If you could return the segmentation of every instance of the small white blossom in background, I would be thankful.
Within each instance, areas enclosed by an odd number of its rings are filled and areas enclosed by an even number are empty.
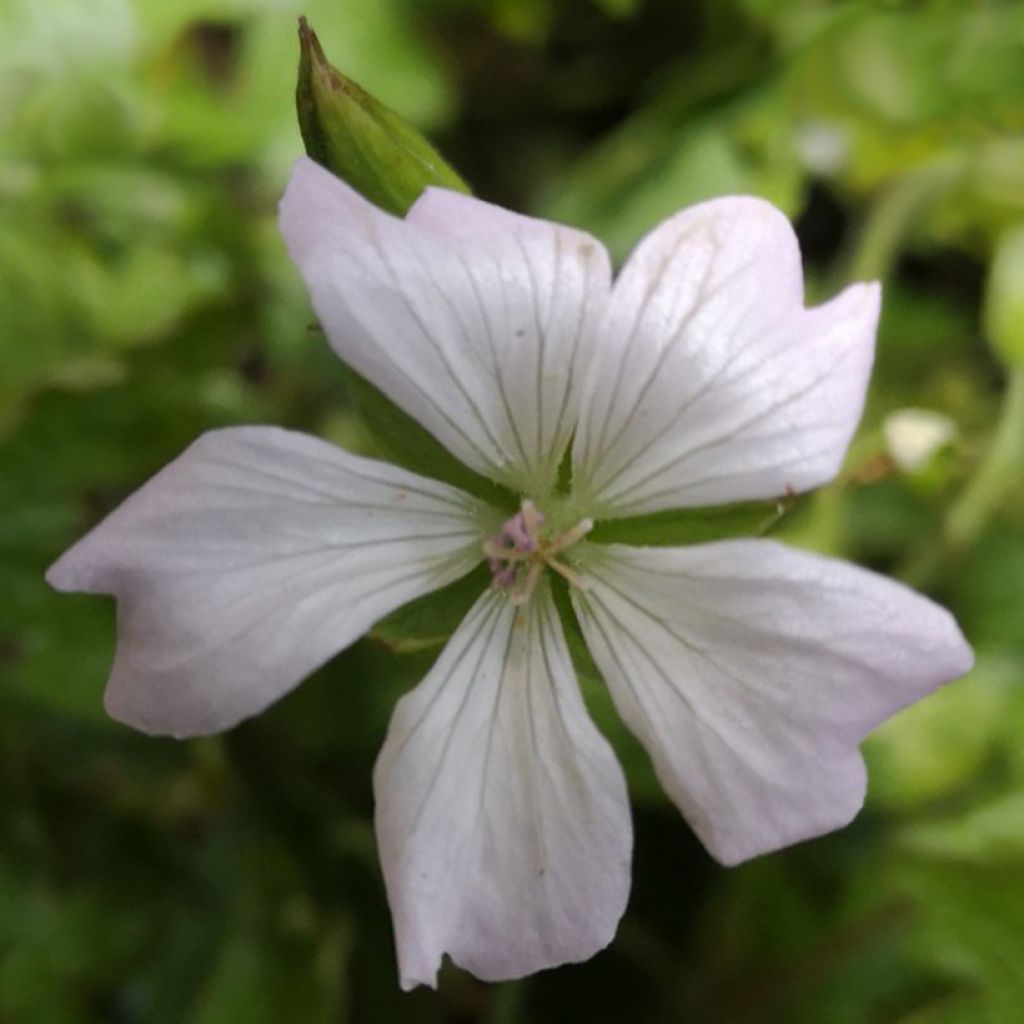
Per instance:
[[[518,507],[496,510],[453,487],[282,429],[249,427],[207,433],[61,558],[47,577],[59,589],[115,593],[118,599],[118,647],[105,701],[112,715],[146,732],[186,736],[223,730],[262,710],[394,609],[488,562],[493,578],[420,685],[399,702],[375,770],[376,826],[404,987],[434,983],[443,954],[484,979],[505,979],[592,956],[612,939],[629,894],[632,836],[625,781],[611,749],[585,712],[553,594],[553,581],[566,586],[584,638],[622,716],[648,750],[664,786],[713,856],[728,865],[843,826],[861,807],[867,782],[858,744],[879,722],[971,667],[971,653],[949,613],[904,586],[850,565],[762,540],[732,540],[671,549],[589,541],[592,524],[665,510],[770,498],[815,487],[835,476],[862,411],[879,307],[878,286],[855,284],[829,303],[805,310],[799,249],[788,221],[765,201],[728,197],[683,210],[644,238],[614,282],[605,248],[585,233],[517,215],[463,195],[429,189],[403,220],[384,214],[309,160],[300,160],[281,204],[281,229],[335,351],[474,469],[517,495]],[[572,483],[559,487],[559,468],[569,453]]]
[[[847,131],[841,123],[820,120],[806,121],[798,128],[795,138],[795,149],[799,160],[810,173],[824,177],[830,177],[839,173],[849,162],[851,146]]]
[[[898,468],[905,473],[912,474],[925,468],[937,452],[955,438],[956,430],[954,422],[945,415],[931,410],[915,408],[905,408],[890,413],[883,422],[883,435],[888,453]]]

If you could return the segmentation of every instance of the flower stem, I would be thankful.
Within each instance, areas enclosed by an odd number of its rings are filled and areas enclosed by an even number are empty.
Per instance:
[[[1003,505],[1008,496],[1024,477],[1024,369],[1015,369],[1010,375],[993,441],[983,461],[947,514],[939,542],[931,544],[908,562],[897,575],[917,587],[927,587],[946,558],[956,557],[971,546],[980,534],[989,520]]]
[[[961,549],[971,544],[979,534],[991,515],[999,509],[1010,491],[1019,481],[1024,465],[1024,369],[1015,369],[1010,375],[994,440],[980,467],[950,511],[946,523],[945,538],[952,548]]]
[[[948,157],[924,166],[898,179],[886,189],[874,205],[862,230],[851,259],[846,278],[851,281],[882,280],[887,278],[897,255],[916,221],[923,211],[956,182],[963,169],[963,159],[958,157]]]

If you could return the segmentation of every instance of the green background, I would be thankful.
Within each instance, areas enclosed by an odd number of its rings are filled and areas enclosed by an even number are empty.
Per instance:
[[[833,3],[792,0],[170,0],[0,0],[0,1020],[4,1024],[637,1021],[979,1024],[1024,1020],[1024,279],[1024,6],[1012,1]],[[593,710],[629,768],[637,835],[632,902],[612,947],[588,963],[493,987],[446,966],[438,992],[400,994],[371,824],[370,770],[395,698],[420,678],[434,653],[396,654],[379,640],[358,643],[267,714],[221,738],[185,743],[149,739],[105,719],[100,700],[114,640],[111,602],[49,593],[41,573],[71,541],[204,429],[235,423],[280,423],[369,451],[373,442],[350,405],[345,373],[326,349],[274,226],[275,202],[301,145],[292,107],[298,13],[307,13],[333,62],[430,134],[483,198],[589,228],[620,258],[658,219],[692,201],[732,191],[765,195],[796,219],[815,301],[852,279],[883,278],[886,299],[868,411],[839,481],[798,504],[779,535],[911,581],[951,607],[978,653],[975,672],[884,726],[865,746],[872,778],[867,810],[844,832],[727,871],[712,862],[653,783],[647,761],[598,699]],[[938,410],[955,423],[955,437],[919,470],[903,472],[888,455],[881,425],[894,409]]]

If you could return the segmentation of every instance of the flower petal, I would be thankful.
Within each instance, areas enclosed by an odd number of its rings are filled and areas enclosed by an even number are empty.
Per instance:
[[[447,951],[455,962],[485,980],[512,979],[549,966],[586,959],[610,942],[627,901],[632,837],[625,782],[613,752],[589,719],[578,690],[558,616],[549,592],[541,587],[521,609],[502,595],[489,591],[474,606],[423,683],[399,702],[374,773],[379,847],[395,925],[402,986],[434,985],[443,953]]]
[[[827,304],[805,311],[798,244],[787,219],[766,201],[735,197],[702,203],[665,221],[640,244],[617,281],[585,388],[587,403],[574,443],[574,485],[604,515],[638,515],[669,508],[768,498],[815,487],[835,475],[859,419],[872,360],[880,293],[877,285],[854,285]]]
[[[479,562],[482,527],[476,502],[453,488],[379,462],[358,458],[313,437],[272,428],[246,427],[208,432],[127,500],[56,562],[46,577],[57,590],[113,593],[118,599],[118,646],[105,700],[110,715],[147,732],[182,736],[216,732],[261,711],[391,610],[460,576]]]
[[[471,198],[432,188],[413,208],[405,222],[382,212],[328,172],[306,159],[298,161],[281,205],[280,225],[291,255],[308,284],[315,309],[336,352],[441,440],[450,451],[475,470],[521,492],[542,495],[554,485],[559,463],[577,421],[579,366],[584,363],[610,289],[610,264],[604,248],[587,234],[517,215]]]
[[[970,669],[972,654],[950,614],[902,585],[851,565],[761,540],[740,540],[675,549],[588,545],[581,573],[586,587],[572,596],[587,642],[625,721],[650,752],[660,779],[713,856],[728,865],[848,824],[862,804],[867,777],[857,747],[866,733],[899,709]]]

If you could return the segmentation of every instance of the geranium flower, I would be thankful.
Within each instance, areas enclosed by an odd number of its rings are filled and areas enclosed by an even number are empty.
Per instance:
[[[474,470],[519,496],[520,507],[497,510],[451,486],[283,429],[248,427],[208,432],[55,563],[47,578],[58,589],[113,593],[118,599],[118,647],[105,700],[111,715],[147,732],[187,736],[227,729],[276,700],[387,613],[488,561],[493,578],[419,686],[399,701],[374,774],[376,826],[404,987],[434,983],[443,953],[483,979],[504,979],[591,956],[611,940],[628,898],[632,838],[626,786],[613,752],[585,712],[553,594],[554,580],[565,580],[582,634],[624,720],[649,751],[661,781],[712,855],[728,865],[843,826],[863,804],[866,781],[858,743],[880,721],[970,668],[970,651],[949,613],[900,584],[847,564],[758,539],[661,548],[587,541],[593,522],[802,492],[834,477],[862,411],[879,306],[878,285],[856,284],[825,305],[805,310],[798,245],[785,217],[757,198],[724,198],[681,211],[643,239],[614,283],[604,247],[585,233],[511,213],[463,195],[430,189],[403,220],[384,214],[317,165],[301,159],[281,205],[281,229],[335,351]]]

